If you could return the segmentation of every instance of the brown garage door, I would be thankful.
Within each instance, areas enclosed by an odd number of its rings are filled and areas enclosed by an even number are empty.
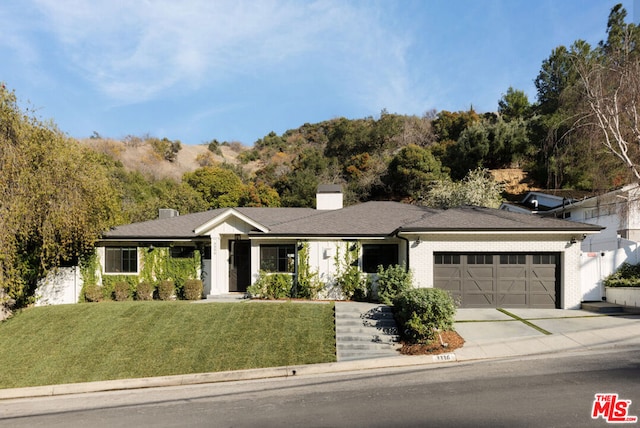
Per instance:
[[[550,308],[560,307],[556,303],[559,299],[559,254],[555,253],[525,254],[515,253],[434,253],[434,286],[447,290],[460,302],[462,307],[517,307]]]

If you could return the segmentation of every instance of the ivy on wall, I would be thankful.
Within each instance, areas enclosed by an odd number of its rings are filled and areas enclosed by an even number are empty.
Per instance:
[[[298,266],[297,279],[292,297],[296,297],[310,299],[317,299],[319,292],[326,286],[320,279],[318,271],[311,270],[309,259],[309,242],[304,242],[300,244],[298,251]]]
[[[344,255],[341,256],[340,247],[336,248],[335,262],[336,270],[335,282],[342,292],[346,299],[365,300],[367,293],[367,276],[360,271],[358,263],[361,246],[359,242],[349,241],[344,243]]]
[[[86,290],[100,286],[104,299],[112,299],[116,283],[124,282],[129,285],[132,296],[140,282],[144,281],[154,285],[165,280],[173,281],[179,291],[188,279],[199,279],[198,272],[201,265],[201,255],[199,251],[193,251],[192,257],[171,257],[170,247],[152,248],[138,248],[138,255],[140,262],[140,271],[138,275],[125,274],[113,275],[103,275],[98,255],[96,251],[83,258],[80,263],[80,272],[83,283],[83,289],[81,295],[81,301],[85,301]]]

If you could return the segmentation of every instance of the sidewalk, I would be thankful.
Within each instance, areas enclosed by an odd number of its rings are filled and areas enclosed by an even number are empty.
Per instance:
[[[454,326],[456,330],[465,340],[464,346],[452,352],[438,355],[410,356],[398,356],[331,363],[184,375],[137,379],[131,379],[10,389],[0,389],[0,400],[105,391],[186,385],[320,374],[393,367],[403,367],[450,362],[538,355],[595,350],[614,350],[618,348],[635,348],[640,350],[640,315],[623,314],[615,315],[605,315],[581,310],[507,309],[506,313],[496,309],[458,309]]]

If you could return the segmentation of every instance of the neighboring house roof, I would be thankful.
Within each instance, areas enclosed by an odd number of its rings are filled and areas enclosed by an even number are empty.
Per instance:
[[[503,202],[500,209],[514,212],[531,213],[535,213],[545,215],[554,215],[559,212],[567,211],[573,208],[580,207],[587,207],[597,205],[599,200],[610,196],[621,195],[635,189],[639,186],[634,183],[608,192],[592,193],[594,192],[560,190],[538,191],[528,192],[520,202]],[[545,200],[546,204],[533,205],[531,201],[538,198]]]
[[[321,211],[310,208],[221,208],[204,212],[119,226],[103,234],[103,241],[133,240],[167,240],[194,239],[231,215],[245,220],[255,227],[250,236],[299,237],[380,237],[405,232],[463,231],[529,231],[560,232],[564,231],[595,232],[602,230],[600,226],[539,217],[487,208],[473,207],[462,207],[443,210],[387,201],[372,201],[335,210]]]
[[[573,201],[569,204],[564,207],[558,207],[549,211],[550,214],[553,213],[570,210],[571,209],[581,207],[590,207],[597,206],[601,200],[611,197],[615,198],[617,196],[621,197],[623,200],[627,198],[627,193],[635,190],[638,188],[638,184],[634,184],[626,185],[624,186],[606,193],[593,196],[577,201]]]

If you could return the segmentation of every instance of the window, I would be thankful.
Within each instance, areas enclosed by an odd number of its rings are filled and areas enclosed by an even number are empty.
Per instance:
[[[173,258],[193,258],[194,256],[194,250],[196,250],[192,247],[187,247],[177,246],[175,247],[171,247],[170,250],[170,256]]]
[[[398,265],[398,246],[395,244],[364,244],[362,247],[363,267],[363,271],[367,273],[373,273],[377,272],[377,267],[381,265],[386,268],[392,265]]]
[[[467,258],[467,264],[493,264],[493,255],[483,254],[475,254],[473,255],[468,255]]]
[[[523,254],[502,254],[504,255],[500,255],[500,264],[504,264],[502,265],[509,264],[513,265],[520,264],[525,264],[526,262],[526,256]]]
[[[133,247],[115,248],[107,247],[105,250],[105,273],[137,273],[137,248]]]
[[[460,264],[460,256],[458,255],[444,254],[435,254],[434,256],[434,260],[435,264],[456,264],[454,265]]]
[[[544,254],[540,255],[533,255],[533,264],[556,264],[556,258],[554,254]]]
[[[260,269],[269,272],[293,272],[294,270],[295,244],[276,244],[274,245],[260,245]]]

